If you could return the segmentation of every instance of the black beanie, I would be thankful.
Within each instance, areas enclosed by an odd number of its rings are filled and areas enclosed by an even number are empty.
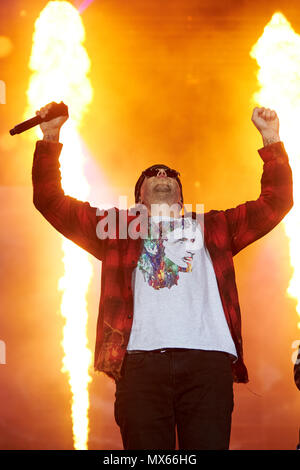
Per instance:
[[[135,203],[138,203],[140,195],[140,190],[143,182],[145,178],[145,175],[142,173],[137,181],[136,185],[135,186]],[[144,171],[155,169],[158,169],[161,168],[166,170],[171,168],[167,166],[162,164],[155,164],[157,165],[153,165],[145,170]],[[181,182],[178,176],[177,175],[176,180],[178,182],[180,189],[181,197],[181,201],[183,204],[183,199],[182,186]]]

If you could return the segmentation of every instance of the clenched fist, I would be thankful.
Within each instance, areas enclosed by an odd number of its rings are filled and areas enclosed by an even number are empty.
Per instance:
[[[59,137],[60,129],[64,123],[68,118],[68,116],[61,116],[42,123],[41,122],[40,126],[44,136],[44,140],[50,141],[54,141],[59,142]],[[51,109],[56,103],[53,102],[48,104],[42,108],[38,111],[36,111],[36,115],[40,115],[43,118],[45,118]]]
[[[278,142],[280,141],[279,132],[279,120],[277,115],[275,111],[268,108],[260,107],[262,108],[255,107],[253,111],[252,117],[252,121],[261,134],[263,138],[264,145],[268,145],[271,143]]]

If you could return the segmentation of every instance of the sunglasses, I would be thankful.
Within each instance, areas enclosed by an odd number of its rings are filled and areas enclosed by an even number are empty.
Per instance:
[[[167,177],[174,178],[178,178],[180,175],[180,173],[175,170],[171,169],[157,168],[153,168],[155,169],[149,169],[142,172],[143,175],[147,177],[152,177],[157,176],[160,171],[164,171],[167,176]]]

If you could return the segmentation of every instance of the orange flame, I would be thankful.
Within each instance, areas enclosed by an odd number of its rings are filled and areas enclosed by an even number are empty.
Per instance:
[[[70,118],[62,130],[63,149],[60,159],[63,189],[65,193],[78,199],[87,199],[89,187],[83,176],[84,157],[78,134],[78,129],[83,115],[92,98],[92,88],[87,75],[91,64],[83,44],[85,36],[84,28],[79,12],[67,1],[51,1],[46,5],[36,22],[30,64],[32,74],[28,90],[28,108],[26,114],[30,115],[47,103],[53,101],[64,101],[69,107]],[[92,355],[88,347],[87,332],[87,316],[86,295],[92,274],[92,266],[86,253],[67,239],[63,239],[62,244],[65,273],[59,282],[59,288],[62,292],[61,313],[65,320],[62,343],[64,354],[62,372],[68,373],[72,397],[73,436],[75,449],[86,449],[88,440],[88,414],[89,404],[88,385],[91,380],[89,373]]]
[[[281,12],[276,12],[264,29],[263,33],[251,50],[250,55],[257,61],[259,68],[257,76],[260,89],[253,97],[254,103],[276,110],[280,120],[280,135],[288,153],[293,173],[294,189],[294,207],[284,219],[285,230],[289,239],[290,261],[294,271],[287,291],[289,295],[297,300],[297,312],[300,317],[300,294],[299,290],[300,280],[300,251],[298,245],[300,237],[300,183],[300,153],[298,140],[299,130],[300,88],[300,35],[295,32],[291,25]],[[300,328],[300,321],[297,326]]]

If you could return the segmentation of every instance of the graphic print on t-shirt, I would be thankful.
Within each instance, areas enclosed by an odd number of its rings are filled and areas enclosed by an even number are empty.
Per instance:
[[[193,266],[193,261],[195,253],[203,247],[203,240],[201,231],[197,221],[188,218],[176,219],[172,219],[156,221],[152,217],[148,238],[144,240],[144,245],[143,250],[137,265],[138,269],[142,272],[145,281],[152,287],[157,290],[167,287],[170,288],[178,284],[180,272],[191,273]]]

